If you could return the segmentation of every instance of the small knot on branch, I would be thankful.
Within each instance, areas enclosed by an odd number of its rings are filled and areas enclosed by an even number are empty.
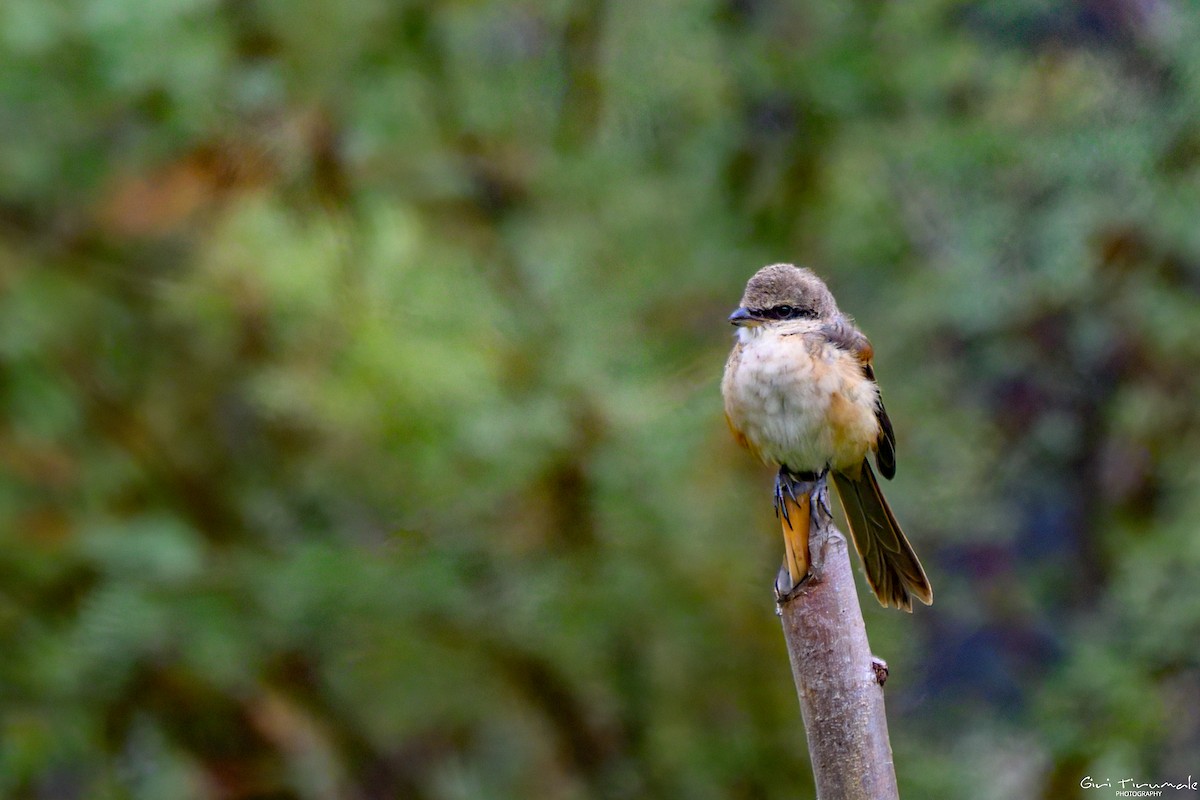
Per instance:
[[[889,676],[889,668],[886,661],[872,655],[872,666],[875,676],[876,682],[882,687],[886,682]]]

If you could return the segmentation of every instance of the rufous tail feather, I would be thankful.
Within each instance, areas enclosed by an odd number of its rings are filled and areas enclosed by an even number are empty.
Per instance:
[[[810,569],[809,539],[811,500],[806,492],[794,498],[786,494],[782,495],[780,500],[782,507],[779,514],[785,546],[786,563],[793,586],[798,586],[808,574]]]

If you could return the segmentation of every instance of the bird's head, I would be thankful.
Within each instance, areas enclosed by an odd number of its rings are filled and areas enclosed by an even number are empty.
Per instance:
[[[775,264],[761,268],[748,282],[739,307],[728,319],[737,327],[753,327],[774,321],[807,319],[818,320],[831,318],[838,313],[836,302],[824,282],[810,270],[789,264]]]

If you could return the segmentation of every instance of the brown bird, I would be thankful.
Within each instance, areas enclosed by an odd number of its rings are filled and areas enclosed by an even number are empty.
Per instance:
[[[809,575],[808,526],[811,490],[825,473],[831,473],[869,583],[880,604],[911,611],[913,596],[930,605],[933,592],[922,566],[886,502],[867,457],[873,451],[880,473],[890,479],[895,475],[895,437],[874,377],[871,343],[839,309],[826,284],[811,271],[788,264],[773,264],[758,271],[748,282],[739,307],[728,319],[737,327],[736,342],[727,361],[722,386],[727,421],[737,441],[768,464],[780,466],[776,484],[776,507],[782,519],[787,566],[794,588]]]

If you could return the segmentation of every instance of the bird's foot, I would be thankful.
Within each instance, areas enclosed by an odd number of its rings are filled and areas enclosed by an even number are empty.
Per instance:
[[[822,509],[829,513],[829,508],[827,490],[818,492],[817,490],[824,486],[824,478],[829,469],[819,472],[794,472],[785,466],[781,466],[776,476],[773,497],[773,504],[776,517],[782,517],[785,522],[791,523],[788,506],[784,499],[789,499],[793,505],[801,505],[801,497],[805,495],[819,497]]]
[[[826,478],[829,470],[827,468],[819,474],[816,483],[816,487],[812,495],[817,505],[827,520],[833,519],[832,508],[830,504],[828,485]]]

